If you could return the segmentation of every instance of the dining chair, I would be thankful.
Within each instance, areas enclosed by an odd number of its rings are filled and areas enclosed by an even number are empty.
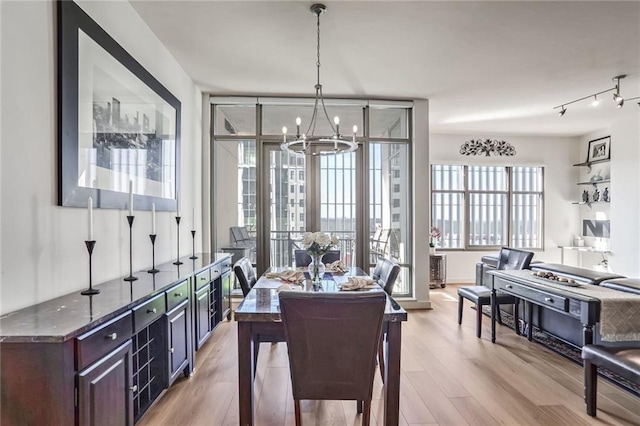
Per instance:
[[[243,257],[235,263],[233,269],[240,284],[244,296],[245,298],[257,281],[256,275],[251,262],[247,257]],[[274,344],[280,342],[284,342],[283,338],[275,334],[256,334],[253,339],[255,348],[254,353],[254,363],[257,363],[258,355],[261,341]]]
[[[476,312],[476,337],[481,338],[482,320],[482,306],[487,305],[491,305],[491,290],[488,286],[476,285],[477,286],[459,287],[457,291],[459,297],[458,312],[458,324],[462,324],[463,304],[463,300],[466,298],[475,304]],[[534,254],[533,252],[515,249],[507,247],[502,247],[499,254],[498,263],[496,269],[501,270],[514,270],[527,269]],[[498,305],[507,304],[514,304],[514,327],[517,334],[520,334],[518,323],[518,300],[513,296],[498,292],[496,296],[496,301]],[[497,311],[498,322],[502,325],[499,305]]]
[[[324,293],[309,293],[290,291],[279,292],[280,309],[288,348],[289,360],[296,425],[301,426],[300,400],[357,400],[357,413],[362,413],[362,425],[369,425],[376,355],[382,328],[382,322],[387,296],[382,292]]]
[[[309,265],[312,261],[311,257],[306,250],[302,249],[297,249],[294,251],[295,261],[296,267],[305,267]],[[332,263],[340,259],[341,254],[340,250],[329,250],[323,257],[323,263],[327,264]]]
[[[393,292],[394,286],[400,271],[400,266],[388,259],[380,258],[377,263],[372,278],[377,281],[378,285],[384,289],[385,293],[391,297]],[[380,371],[383,382],[384,382],[384,347],[383,343],[384,337],[384,331],[380,336],[380,340],[378,350],[378,362],[380,367]],[[376,269],[380,269],[377,272],[377,278],[376,275]]]
[[[251,262],[247,257],[243,257],[236,262],[233,268],[235,274],[242,290],[243,296],[246,297],[249,292],[256,282],[257,278]]]
[[[380,278],[381,273],[385,258],[379,257],[377,261],[371,276],[373,280],[378,281]]]

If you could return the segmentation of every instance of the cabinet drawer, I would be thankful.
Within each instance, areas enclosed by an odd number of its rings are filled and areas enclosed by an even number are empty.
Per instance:
[[[100,326],[76,338],[76,369],[80,370],[94,362],[107,353],[115,349],[120,345],[131,338],[132,334],[132,315],[130,311],[127,312]]]
[[[180,303],[188,298],[188,281],[185,281],[178,285],[173,287],[165,292],[166,296],[166,301],[167,311],[171,310]]]
[[[499,279],[495,281],[495,285],[496,289],[502,289],[508,293],[528,299],[542,306],[548,306],[563,311],[568,312],[569,306],[569,299],[555,294],[545,292],[541,290],[534,289]]]
[[[164,314],[165,310],[165,299],[164,294],[160,294],[139,306],[133,309],[134,331],[136,333],[153,322]]]
[[[195,275],[195,281],[194,286],[195,290],[198,290],[209,283],[211,281],[210,270],[209,268],[206,269],[200,272]]]
[[[232,265],[232,262],[230,257],[221,262],[221,274],[223,274],[231,269]]]
[[[217,263],[211,267],[211,280],[213,281],[219,278],[222,272],[222,265],[221,263]]]

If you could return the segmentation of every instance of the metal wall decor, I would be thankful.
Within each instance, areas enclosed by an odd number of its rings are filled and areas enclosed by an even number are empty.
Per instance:
[[[469,156],[472,155],[482,155],[489,156],[492,154],[498,156],[514,156],[516,152],[515,148],[510,144],[505,141],[492,140],[488,139],[484,140],[474,140],[472,139],[463,143],[460,148],[460,154]]]

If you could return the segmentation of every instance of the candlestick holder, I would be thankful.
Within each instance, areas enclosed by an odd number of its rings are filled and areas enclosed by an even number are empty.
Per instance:
[[[127,220],[129,225],[130,247],[130,263],[130,273],[128,277],[124,278],[125,281],[129,281],[129,282],[137,280],[138,278],[132,275],[132,228],[135,217],[135,216],[131,215],[127,215]]]
[[[82,295],[90,295],[88,296],[94,295],[100,293],[100,289],[94,289],[92,286],[92,253],[95,246],[96,242],[95,240],[86,240],[85,243],[87,250],[89,254],[89,288],[81,292]]]
[[[155,266],[155,246],[156,234],[150,234],[149,236],[151,241],[152,247],[152,269],[151,269],[146,272],[153,274],[155,274],[159,272],[159,271]],[[155,282],[155,277],[154,279],[154,284]]]
[[[195,238],[196,232],[195,230],[191,230],[192,240],[192,256],[188,257],[191,259],[196,259],[199,257],[195,255]]]
[[[179,248],[180,244],[179,243],[179,227],[181,218],[180,216],[176,216],[175,219],[176,219],[177,231],[177,260],[172,264],[176,265],[180,265],[184,263],[180,261]]]

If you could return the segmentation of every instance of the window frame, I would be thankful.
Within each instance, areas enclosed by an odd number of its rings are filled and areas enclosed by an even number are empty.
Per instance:
[[[430,204],[431,223],[436,226],[433,219],[435,211],[434,194],[454,194],[461,195],[463,216],[461,222],[460,234],[464,236],[462,240],[462,247],[438,247],[442,251],[488,251],[497,250],[504,246],[512,246],[515,237],[514,232],[513,205],[514,195],[539,195],[539,216],[538,225],[539,245],[535,247],[529,246],[516,247],[533,251],[544,251],[545,243],[545,167],[541,165],[533,165],[519,164],[508,166],[483,164],[479,165],[440,163],[430,163],[431,191]],[[506,238],[503,244],[482,245],[472,244],[470,219],[471,199],[472,194],[501,194],[505,195]],[[484,190],[470,189],[470,167],[493,167],[504,168],[506,175],[506,190]],[[433,170],[434,166],[462,166],[462,189],[434,189]],[[515,176],[514,169],[520,167],[539,168],[541,182],[539,191],[531,190],[526,191],[514,190],[514,180]]]

